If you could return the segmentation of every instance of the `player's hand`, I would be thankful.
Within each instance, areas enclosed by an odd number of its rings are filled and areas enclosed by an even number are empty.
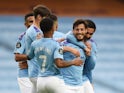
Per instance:
[[[42,34],[40,32],[38,35],[37,33],[36,39],[41,39],[42,38]]]
[[[88,56],[90,56],[91,52],[92,51],[88,48],[85,48],[85,54]]]
[[[19,68],[22,69],[27,69],[28,67],[27,61],[25,62],[19,62]]]
[[[78,66],[80,66],[84,64],[80,57],[78,57],[73,60],[73,65]]]
[[[87,47],[85,50],[85,54],[88,56],[90,56],[91,52],[91,46],[90,42],[86,41],[85,44]]]

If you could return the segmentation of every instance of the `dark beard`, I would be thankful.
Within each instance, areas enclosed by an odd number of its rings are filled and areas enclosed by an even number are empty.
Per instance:
[[[77,39],[78,42],[83,41],[83,39]]]

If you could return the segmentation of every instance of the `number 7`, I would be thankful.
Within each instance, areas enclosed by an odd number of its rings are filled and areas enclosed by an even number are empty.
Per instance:
[[[47,57],[46,55],[40,55],[39,58],[41,58],[43,61],[41,68],[41,71],[44,72],[45,72],[46,61]]]

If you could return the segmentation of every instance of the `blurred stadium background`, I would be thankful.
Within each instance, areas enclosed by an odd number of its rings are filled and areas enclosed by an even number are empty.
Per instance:
[[[123,13],[124,5],[124,0],[31,0],[1,0],[0,5],[0,59],[0,93],[20,93],[16,79],[17,73],[17,64],[14,60],[13,50],[18,36],[21,32],[25,31],[26,29],[23,24],[24,20],[23,18],[26,13],[30,12],[35,5],[39,4],[43,4],[49,7],[59,18],[59,29],[58,31],[65,33],[70,30],[71,30],[73,21],[78,18],[87,18],[93,20],[96,24],[97,28],[96,32],[93,37],[97,43],[98,47],[98,59],[95,70],[93,71],[94,85],[95,93],[124,93],[124,36],[123,38],[124,32],[124,11]]]

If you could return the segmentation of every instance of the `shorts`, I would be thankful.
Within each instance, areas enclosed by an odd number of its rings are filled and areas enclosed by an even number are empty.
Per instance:
[[[63,85],[65,85],[63,80],[58,78],[59,77],[53,76],[50,76],[46,77],[38,77],[37,84],[37,89],[38,93],[45,93],[45,91],[49,91],[47,92],[49,93],[50,90],[50,93],[66,93],[64,92],[65,88],[64,90],[65,86]]]
[[[22,78],[17,78],[19,86],[21,93],[27,93],[28,90],[28,93],[33,93],[31,92],[32,90],[32,84],[28,77],[24,77]]]

